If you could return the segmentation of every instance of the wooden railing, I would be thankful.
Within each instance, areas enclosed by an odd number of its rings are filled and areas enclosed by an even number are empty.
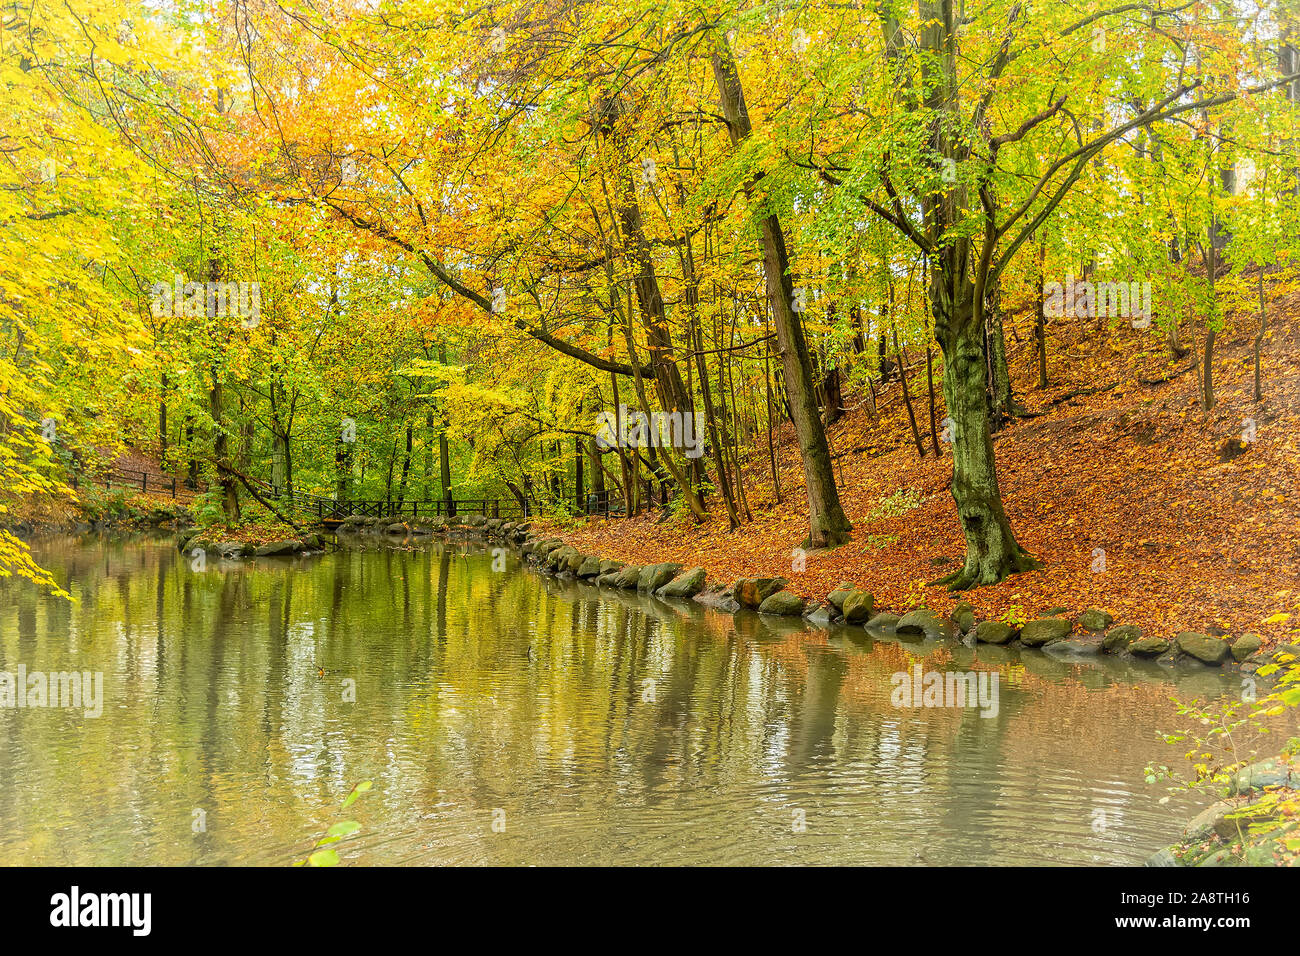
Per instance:
[[[141,470],[114,467],[113,469],[100,475],[91,476],[74,470],[70,476],[73,489],[85,486],[96,487],[102,486],[107,490],[117,487],[135,490],[147,494],[166,495],[177,500],[191,500],[198,494],[197,490],[188,487],[174,476],[162,476]]]

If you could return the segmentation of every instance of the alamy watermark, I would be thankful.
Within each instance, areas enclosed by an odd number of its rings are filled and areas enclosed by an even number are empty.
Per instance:
[[[892,706],[899,708],[937,707],[952,708],[979,708],[981,718],[996,718],[999,708],[999,673],[986,671],[925,671],[918,662],[910,671],[895,672],[891,679],[893,686],[890,699]]]
[[[56,672],[28,671],[25,664],[18,664],[16,671],[0,671],[0,708],[14,709],[43,708],[81,709],[87,718],[98,718],[103,714],[103,672],[60,671]]]
[[[604,450],[616,447],[625,448],[670,448],[681,450],[687,458],[699,458],[703,453],[703,443],[692,413],[675,411],[669,412],[655,411],[649,416],[642,412],[628,409],[626,405],[620,405],[618,413],[602,412],[596,418],[596,441],[599,448]]]
[[[1077,282],[1068,274],[1064,283],[1056,282],[1045,283],[1043,290],[1045,315],[1049,317],[1114,318],[1130,318],[1134,328],[1149,328],[1152,317],[1152,286],[1150,282],[1093,282],[1085,280]]]
[[[260,283],[247,281],[199,283],[185,280],[184,276],[177,274],[172,284],[156,283],[151,288],[152,301],[151,310],[154,317],[190,318],[209,317],[233,317],[241,319],[246,328],[256,327],[260,320]]]

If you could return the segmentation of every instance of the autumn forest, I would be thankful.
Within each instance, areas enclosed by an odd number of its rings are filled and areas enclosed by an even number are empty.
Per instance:
[[[773,629],[772,666],[814,682],[797,628],[841,627],[951,647],[960,655],[1038,654],[1183,675],[1190,664],[1265,683],[1244,702],[1289,720],[1300,700],[1300,675],[1284,676],[1300,634],[1300,424],[1300,5],[1294,0],[986,0],[656,0],[229,0],[130,2],[17,0],[0,6],[0,577],[40,606],[79,605],[93,564],[59,534],[167,534],[169,557],[140,557],[141,602],[173,621],[164,573],[196,575],[216,608],[273,607],[288,642],[291,598],[258,578],[316,558],[297,600],[325,608],[328,572],[373,595],[372,550],[420,563],[427,548],[468,548],[483,567],[432,562],[401,579],[466,580],[463,603],[500,603],[492,572],[530,566],[557,587],[595,587],[606,603],[637,592]],[[845,700],[889,680],[880,653],[844,666]],[[557,641],[556,607],[520,582],[522,611]],[[353,673],[316,646],[308,677]],[[430,633],[450,634],[445,595],[427,605]],[[1193,774],[1201,783],[1241,771],[1234,755]],[[1040,676],[1061,707],[1076,672]],[[725,639],[729,618],[699,628],[704,643]],[[1296,860],[1300,840],[1279,840],[1275,862]],[[338,862],[328,837],[307,859]],[[416,632],[387,620],[359,633]],[[1154,822],[1133,845],[1164,845]],[[574,633],[604,627],[574,610]],[[1250,854],[1247,840],[1203,852]],[[1161,703],[1134,708],[1160,725]]]

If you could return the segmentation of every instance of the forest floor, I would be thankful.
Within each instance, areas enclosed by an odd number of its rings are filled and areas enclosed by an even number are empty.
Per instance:
[[[1016,608],[1032,618],[1054,607],[1099,608],[1162,637],[1186,630],[1258,633],[1269,642],[1294,638],[1300,602],[1300,291],[1287,290],[1272,300],[1262,351],[1263,400],[1253,400],[1253,346],[1257,317],[1232,316],[1217,341],[1213,363],[1216,405],[1208,414],[1201,410],[1196,356],[1204,341],[1203,327],[1183,326],[1182,342],[1193,350],[1177,360],[1153,333],[1094,319],[1055,319],[1048,340],[1049,388],[1038,389],[1036,345],[1007,331],[1016,400],[1037,417],[1020,418],[995,436],[995,452],[1006,511],[1019,542],[1045,566],[960,595],[928,583],[954,570],[964,558],[964,543],[950,489],[951,449],[935,458],[928,437],[929,408],[923,361],[909,376],[910,393],[928,453],[919,458],[896,380],[878,395],[875,415],[866,386],[845,391],[848,414],[828,430],[843,506],[854,526],[850,544],[807,555],[804,571],[794,571],[793,553],[807,534],[807,507],[797,442],[788,423],[776,436],[781,499],[774,496],[764,436],[743,470],[753,521],[731,532],[720,501],[702,525],[682,514],[547,523],[555,533],[584,552],[635,563],[674,561],[705,568],[716,584],[744,576],[785,576],[792,590],[820,600],[842,580],[873,591],[880,608],[895,611],[922,604],[943,613],[965,598],[980,616],[996,617]],[[1254,439],[1239,456],[1221,461],[1224,442],[1241,438],[1253,421]]]

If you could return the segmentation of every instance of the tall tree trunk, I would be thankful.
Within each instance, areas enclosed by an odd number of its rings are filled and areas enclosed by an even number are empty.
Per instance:
[[[802,454],[809,508],[809,534],[803,545],[812,548],[832,547],[850,539],[851,525],[843,510],[836,487],[827,439],[818,413],[810,355],[799,316],[793,311],[793,285],[785,238],[778,217],[773,213],[757,222],[763,250],[763,262],[792,419]],[[712,63],[723,112],[733,145],[738,147],[751,136],[752,129],[737,68],[724,35],[716,33]],[[745,184],[747,194],[753,192],[758,176]]]
[[[725,460],[726,449],[720,440],[715,409],[711,394],[710,385],[698,312],[698,288],[695,278],[693,257],[688,240],[682,261],[687,271],[686,291],[688,311],[688,320],[691,332],[710,448],[718,478],[718,483],[727,513],[730,530],[740,527],[737,510],[727,466]],[[696,441],[701,440],[697,432]]]

